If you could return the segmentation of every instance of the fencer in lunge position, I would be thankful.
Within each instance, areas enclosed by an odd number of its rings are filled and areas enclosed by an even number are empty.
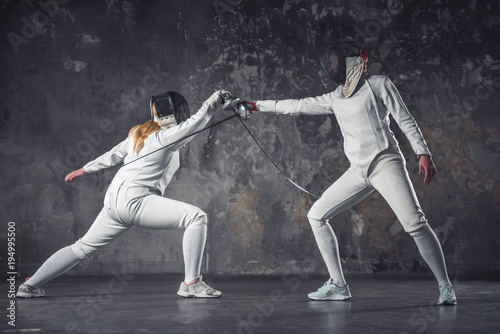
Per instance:
[[[448,277],[442,249],[421,208],[406,168],[406,163],[394,135],[390,129],[389,114],[393,117],[408,139],[419,160],[419,174],[425,173],[424,180],[425,184],[429,184],[437,173],[428,147],[419,128],[403,102],[399,92],[387,76],[379,75],[370,75],[366,72],[368,57],[364,49],[353,42],[352,38],[348,37],[326,49],[322,63],[330,77],[340,85],[335,91],[319,96],[300,99],[272,100],[263,100],[247,103],[253,111],[270,112],[293,115],[325,115],[334,114],[339,124],[344,141],[344,150],[351,166],[337,181],[332,184],[312,206],[307,216],[317,243],[331,278],[315,292],[310,293],[308,297],[315,300],[344,300],[352,298],[340,264],[338,241],[329,221],[338,214],[358,203],[375,190],[383,196],[397,216],[406,231],[413,237],[422,256],[432,271],[438,282],[439,292],[438,304],[456,305],[456,295]]]
[[[152,119],[131,129],[127,138],[112,149],[83,167],[68,174],[64,181],[71,181],[87,173],[91,173],[123,163],[122,167],[116,174],[105,195],[103,208],[86,234],[73,244],[58,251],[45,261],[39,269],[19,287],[17,296],[23,298],[42,297],[46,294],[39,286],[66,272],[83,260],[92,256],[133,227],[140,227],[150,229],[185,229],[182,242],[185,270],[185,277],[177,292],[178,296],[207,298],[220,297],[221,292],[211,287],[204,282],[200,273],[207,232],[207,214],[195,206],[163,197],[162,195],[171,179],[180,166],[179,149],[190,141],[195,136],[186,137],[203,128],[209,121],[220,104],[230,95],[227,91],[217,91],[203,103],[198,112],[190,117],[188,103],[182,95],[176,92],[169,92],[153,96],[150,106]],[[152,153],[164,146],[168,147]]]

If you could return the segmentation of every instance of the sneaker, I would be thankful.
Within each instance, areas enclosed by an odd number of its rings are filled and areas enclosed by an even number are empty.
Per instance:
[[[332,282],[334,281],[330,278],[324,285],[315,292],[309,293],[308,296],[310,299],[317,300],[334,300],[338,301],[350,299],[351,296],[348,285],[346,285],[343,287],[339,287]]]
[[[446,282],[440,282],[439,285],[439,289],[440,295],[438,301],[438,305],[456,305],[457,301],[454,289],[452,285]]]
[[[177,293],[179,296],[187,298],[195,297],[200,298],[217,298],[221,296],[221,291],[212,288],[208,285],[202,280],[202,276],[201,275],[195,279],[193,283],[187,284],[184,282],[182,282]]]
[[[19,287],[17,292],[16,297],[23,298],[35,298],[44,297],[46,292],[42,289],[33,287],[24,283],[22,283]],[[25,283],[29,278],[31,277],[29,277],[25,279]]]

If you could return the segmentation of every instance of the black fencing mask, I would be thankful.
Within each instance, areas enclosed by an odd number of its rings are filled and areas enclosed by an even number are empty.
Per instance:
[[[367,60],[366,52],[354,42],[352,38],[346,37],[345,39],[330,46],[326,49],[321,59],[321,63],[329,77],[336,83],[344,86],[343,92],[345,97],[349,97],[353,92],[364,69],[364,65]]]
[[[152,119],[158,123],[162,128],[167,127],[175,126],[188,119],[190,116],[189,106],[185,98],[180,93],[172,91],[171,91],[153,96],[150,103]],[[153,104],[156,111],[156,115],[154,115],[153,108]]]

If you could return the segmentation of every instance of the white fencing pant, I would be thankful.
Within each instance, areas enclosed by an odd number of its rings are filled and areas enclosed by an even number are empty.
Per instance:
[[[405,160],[396,149],[388,149],[375,158],[368,171],[368,175],[365,179],[350,168],[334,183],[324,192],[319,200],[315,202],[308,213],[308,217],[313,227],[323,225],[331,218],[360,202],[372,192],[376,190],[382,195],[394,212],[403,226],[406,232],[410,233],[422,228],[426,221],[407,171]]]
[[[348,169],[335,183],[331,185],[313,205],[308,213],[308,219],[311,225],[317,243],[334,283],[340,286],[346,285],[341,269],[336,236],[328,223],[329,219],[358,203],[375,190],[382,195],[394,212],[403,226],[404,230],[412,235],[421,231],[433,230],[427,229],[427,221],[418,201],[417,197],[407,171],[405,161],[398,148],[394,147],[384,151],[372,162],[365,178],[354,172],[352,168]],[[443,259],[442,264],[437,271],[446,274],[438,277],[447,277]],[[438,243],[438,250],[442,252],[441,247]],[[421,254],[423,250],[419,248]],[[428,257],[423,257],[427,261]]]
[[[200,209],[192,205],[160,196],[158,191],[129,182],[115,179],[109,187],[104,200],[104,206],[97,218],[86,234],[73,245],[73,249],[76,255],[82,259],[92,256],[113,241],[123,233],[133,227],[138,227],[150,229],[184,229],[191,225],[207,225],[207,214]]]
[[[25,284],[37,287],[67,271],[84,259],[96,254],[131,228],[136,227],[151,229],[186,229],[183,239],[183,245],[185,268],[185,281],[188,283],[192,281],[200,274],[203,250],[205,245],[207,232],[207,214],[200,209],[192,205],[160,196],[158,191],[126,181],[120,180],[115,178],[110,185],[106,193],[103,208],[86,234],[72,245],[53,254]]]

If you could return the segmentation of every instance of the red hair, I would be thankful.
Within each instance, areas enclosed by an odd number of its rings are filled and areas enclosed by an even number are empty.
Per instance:
[[[144,146],[144,140],[151,134],[157,131],[161,128],[154,120],[150,120],[146,122],[146,123],[134,126],[129,132],[129,137],[132,137],[134,141],[133,150],[137,155]]]
[[[368,55],[367,54],[364,48],[360,46],[360,55],[364,61],[365,65],[364,66],[364,71],[367,72]]]

